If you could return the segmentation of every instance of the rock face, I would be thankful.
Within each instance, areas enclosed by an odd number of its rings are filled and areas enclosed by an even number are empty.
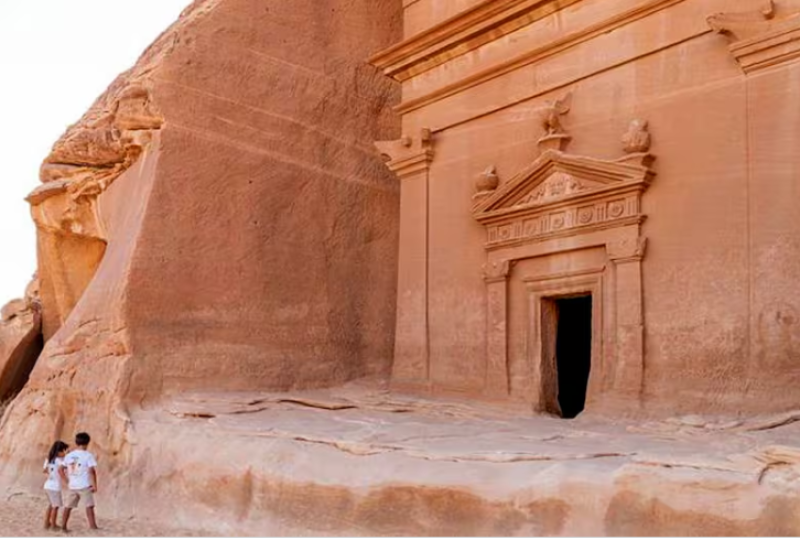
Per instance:
[[[38,230],[42,335],[48,341],[27,383],[0,421],[0,489],[39,491],[38,463],[52,439],[92,432],[109,513],[178,521],[223,534],[467,535],[800,534],[799,322],[800,214],[797,210],[800,52],[800,0],[202,0],[192,5],[56,144],[41,168],[42,186],[28,197]],[[30,366],[40,309],[23,301],[5,309],[0,329],[14,334],[6,365]],[[0,381],[16,391],[24,377],[0,373]]]
[[[38,283],[35,279],[28,288],[25,298],[9,302],[0,311],[0,403],[4,402],[22,389],[28,378],[43,347],[43,341],[41,333],[41,308],[38,296]]]
[[[20,436],[0,441],[4,475],[17,477],[15,461],[24,445],[42,451],[54,438],[82,428],[94,433],[97,450],[116,464],[130,458],[130,423],[126,412],[132,405],[184,390],[287,389],[327,386],[362,377],[386,377],[392,364],[399,190],[372,143],[399,134],[389,106],[398,99],[398,86],[366,62],[369,55],[400,38],[400,9],[396,2],[375,3],[367,0],[205,0],[195,2],[146,52],[134,68],[119,77],[84,117],[56,143],[41,169],[42,186],[29,197],[38,231],[43,329],[47,344],[27,386],[4,418],[2,429]]]

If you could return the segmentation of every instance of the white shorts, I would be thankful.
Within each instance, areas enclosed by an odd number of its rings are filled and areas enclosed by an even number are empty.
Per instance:
[[[62,496],[61,491],[51,490],[45,490],[46,494],[47,494],[50,506],[54,508],[59,508],[63,507]]]
[[[93,493],[90,488],[86,488],[78,490],[69,489],[69,497],[67,507],[72,509],[77,508],[80,501],[82,500],[84,508],[93,508],[95,505]]]

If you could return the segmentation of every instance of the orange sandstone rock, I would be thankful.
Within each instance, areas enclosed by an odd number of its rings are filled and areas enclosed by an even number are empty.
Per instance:
[[[54,147],[41,169],[42,186],[29,197],[38,231],[44,351],[24,389],[0,422],[0,471],[0,486],[39,488],[24,457],[79,429],[90,431],[112,490],[109,512],[140,512],[234,534],[520,534],[799,534],[798,436],[800,216],[797,207],[800,0],[207,0],[196,2]],[[362,377],[371,382],[366,397],[349,395],[340,385]],[[387,378],[405,400],[381,391]],[[442,396],[463,398],[463,408],[440,401]],[[177,512],[164,502],[184,502]]]
[[[248,0],[204,0],[195,2],[55,145],[41,168],[42,185],[28,197],[38,232],[43,328],[47,344],[26,387],[6,417],[2,428],[20,435],[0,443],[4,464],[14,463],[23,445],[42,451],[52,438],[83,428],[94,434],[98,452],[115,464],[130,458],[129,406],[185,390],[288,389],[328,386],[362,377],[386,377],[390,371],[393,343],[399,193],[396,180],[386,171],[372,141],[397,135],[397,120],[389,108],[399,97],[397,85],[367,63],[368,55],[400,39],[400,5],[362,0],[301,0],[283,3]],[[15,476],[15,464],[2,471]]]
[[[0,309],[0,402],[7,400],[20,391],[26,382],[43,347],[43,342],[41,334],[41,309],[38,296],[38,283],[35,279],[29,286],[24,299],[13,300]]]

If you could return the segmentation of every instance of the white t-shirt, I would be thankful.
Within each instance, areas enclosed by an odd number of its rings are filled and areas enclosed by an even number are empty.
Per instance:
[[[91,487],[90,468],[97,467],[97,463],[94,455],[85,450],[78,449],[71,452],[64,458],[64,465],[67,470],[69,489],[74,490],[86,489]]]
[[[44,485],[44,490],[57,491],[61,491],[62,488],[61,483],[61,479],[59,473],[59,468],[61,468],[64,460],[57,456],[52,464],[45,460],[43,468],[47,470],[48,474],[48,478]]]

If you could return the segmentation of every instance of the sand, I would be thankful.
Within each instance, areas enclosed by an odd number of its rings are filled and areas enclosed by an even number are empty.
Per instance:
[[[101,505],[97,511],[97,519],[100,529],[96,531],[89,530],[83,508],[74,511],[70,520],[70,531],[67,535],[59,531],[44,530],[43,525],[45,502],[44,493],[39,501],[34,497],[15,497],[0,504],[0,537],[140,537],[157,537],[210,536],[202,531],[192,531],[169,528],[152,524],[144,520],[114,520],[104,517]],[[59,522],[62,517],[59,512]]]

